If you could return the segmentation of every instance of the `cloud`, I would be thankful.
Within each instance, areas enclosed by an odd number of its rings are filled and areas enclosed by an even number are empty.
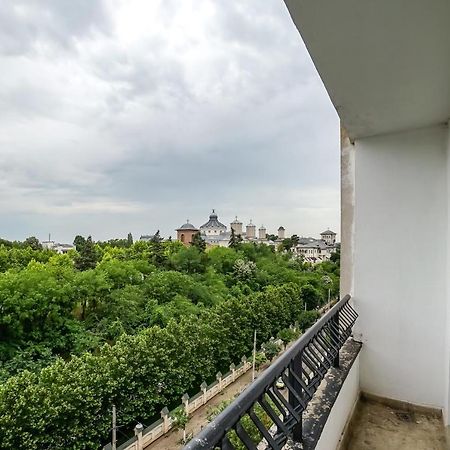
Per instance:
[[[18,55],[31,52],[37,52],[47,47],[56,47],[67,50],[74,47],[76,41],[83,38],[87,35],[95,33],[108,33],[110,26],[109,16],[104,2],[95,0],[77,0],[76,4],[71,0],[29,0],[25,1],[3,0],[0,12],[0,50],[3,54],[12,55]]]
[[[71,240],[73,234],[90,234],[103,239],[126,234],[131,229],[136,235],[160,229],[167,236],[188,217],[202,223],[212,207],[222,212],[225,223],[237,214],[274,226],[280,222],[297,234],[317,234],[323,227],[339,225],[338,118],[285,7],[276,0],[239,2],[216,2],[212,0],[159,1],[135,0],[85,0],[75,3],[68,0],[6,1],[0,13],[0,204],[7,217],[0,234],[10,238],[22,238],[30,234],[44,235],[53,229],[60,233],[59,240]]]

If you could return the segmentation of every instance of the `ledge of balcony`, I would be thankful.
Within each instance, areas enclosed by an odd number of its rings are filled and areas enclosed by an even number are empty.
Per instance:
[[[350,370],[360,351],[362,344],[350,338],[344,345],[340,352],[340,368],[331,368],[325,377],[305,412],[303,422],[303,450],[315,449],[332,409]]]
[[[340,352],[340,368],[331,368],[325,376],[309,404],[303,415],[303,442],[299,443],[289,442],[285,447],[286,450],[292,450],[296,449],[307,450],[311,450],[316,448],[325,426],[328,420],[332,409],[336,401],[348,375],[361,349],[362,344],[350,338],[344,345]]]

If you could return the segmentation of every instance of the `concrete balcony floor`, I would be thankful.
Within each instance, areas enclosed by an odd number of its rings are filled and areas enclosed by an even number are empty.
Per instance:
[[[436,415],[429,414],[421,412],[400,410],[380,403],[372,399],[362,397],[357,407],[350,429],[348,444],[343,448],[347,450],[446,450],[445,430],[441,418]]]

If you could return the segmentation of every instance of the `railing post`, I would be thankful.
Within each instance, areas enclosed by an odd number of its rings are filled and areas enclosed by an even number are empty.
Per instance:
[[[336,347],[337,351],[337,353],[333,361],[333,365],[335,368],[339,368],[340,363],[339,358],[339,352],[340,348],[339,341],[340,338],[339,333],[339,310],[337,310],[335,315],[331,318],[332,323],[334,324],[334,329],[333,327],[331,331],[334,338],[338,343]]]
[[[200,385],[200,389],[201,389],[203,393],[202,398],[203,396],[203,404],[206,404],[207,400],[207,386],[206,382],[204,382]]]
[[[189,415],[189,396],[186,392],[182,397],[182,405],[184,408],[186,415]]]
[[[219,391],[223,390],[222,389],[222,373],[219,371],[218,373],[217,371],[216,378],[218,382],[219,387]]]
[[[163,420],[163,432],[164,434],[168,432],[170,424],[169,423],[169,411],[167,407],[164,407],[161,411],[161,416]]]
[[[236,377],[235,364],[233,363],[229,365],[231,366],[229,367],[232,374],[232,381],[234,382],[236,379]]]
[[[142,436],[143,429],[143,425],[140,423],[139,423],[135,426],[134,431],[135,435],[137,438],[137,450],[143,450],[143,434]]]
[[[294,357],[289,366],[289,383],[295,390],[299,395],[302,395],[302,390],[301,386],[292,374],[295,373],[300,379],[302,376],[302,350]],[[300,413],[300,420],[294,427],[292,431],[293,432],[292,437],[295,442],[302,442],[302,413]],[[300,404],[297,398],[289,390],[289,403],[296,409]]]

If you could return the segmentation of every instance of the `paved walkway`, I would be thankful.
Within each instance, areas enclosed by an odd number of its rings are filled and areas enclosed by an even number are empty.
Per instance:
[[[252,371],[251,368],[249,371],[236,380],[236,381],[210,400],[208,403],[197,410],[191,416],[186,428],[186,435],[193,433],[195,436],[208,422],[207,416],[223,401],[232,399],[251,383]],[[147,446],[145,450],[173,450],[182,448],[181,440],[183,435],[182,430],[178,431],[172,430],[148,446]]]

